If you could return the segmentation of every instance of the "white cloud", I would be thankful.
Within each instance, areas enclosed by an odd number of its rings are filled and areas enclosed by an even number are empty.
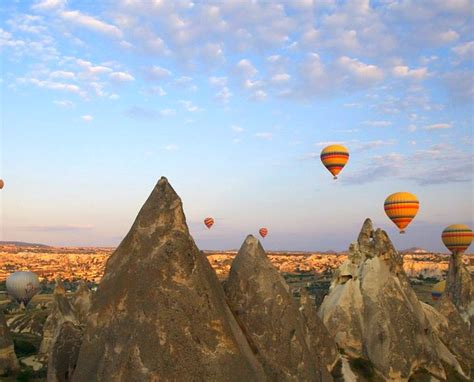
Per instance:
[[[427,75],[429,70],[425,67],[420,68],[416,69],[411,69],[407,66],[399,65],[400,66],[395,66],[393,69],[393,73],[396,77],[407,78],[411,78],[416,80],[420,80],[424,79]]]
[[[174,109],[163,109],[161,110],[160,110],[159,114],[164,117],[171,116],[172,116],[176,115],[176,110]]]
[[[56,78],[69,79],[75,79],[75,73],[68,71],[54,71],[50,73],[50,77],[54,79]]]
[[[154,80],[160,80],[166,77],[171,75],[171,71],[165,68],[161,67],[157,65],[155,65],[150,68],[146,70],[147,78]]]
[[[457,54],[457,55],[463,59],[473,59],[474,57],[474,41],[469,41],[464,43],[463,43],[451,49]]]
[[[278,74],[274,74],[276,75],[272,76],[271,81],[274,83],[281,83],[288,82],[291,78],[291,76],[287,73],[280,73]]]
[[[251,62],[251,61],[247,59],[243,59],[238,62],[236,66],[238,73],[242,75],[245,78],[251,78],[255,76],[258,72],[257,70]]]
[[[214,86],[218,86],[223,87],[227,85],[228,78],[224,76],[223,77],[219,77],[211,76],[209,79],[210,84]]]
[[[244,132],[244,129],[241,127],[236,125],[232,125],[234,126],[231,126],[231,129],[236,133],[240,133]]]
[[[122,33],[119,28],[113,25],[104,22],[98,19],[88,15],[84,14],[79,11],[59,11],[59,16],[69,23],[75,24],[100,33],[107,35],[111,37],[120,38],[122,37]]]
[[[43,0],[38,2],[32,6],[32,9],[37,10],[43,11],[47,11],[65,7],[66,1],[67,0]]]
[[[254,135],[254,136],[261,139],[267,140],[271,140],[273,138],[273,134],[269,132],[259,132]]]
[[[204,110],[195,105],[190,101],[186,100],[181,100],[177,102],[182,106],[189,112],[196,112]]]
[[[173,144],[168,144],[170,145],[163,146],[164,150],[169,151],[177,151],[179,147],[177,145]]]
[[[119,82],[129,82],[134,80],[134,77],[128,73],[124,72],[112,72],[114,73],[110,73],[109,76],[112,80]]]
[[[374,127],[387,127],[392,125],[392,122],[390,121],[382,120],[378,120],[376,121],[364,121],[363,124]]]
[[[167,94],[165,90],[160,86],[154,86],[150,88],[146,91],[150,94],[161,96],[165,96]]]
[[[425,126],[424,129],[427,130],[436,130],[445,129],[449,129],[453,127],[451,123],[436,123],[438,124],[433,124]]]
[[[220,91],[216,93],[215,98],[220,101],[224,103],[226,103],[229,101],[233,94],[227,86],[224,86]]]
[[[82,120],[84,120],[86,122],[90,122],[95,118],[91,115],[85,115],[81,116]]]
[[[337,61],[338,65],[345,71],[349,73],[353,76],[355,80],[360,82],[364,84],[370,84],[375,83],[382,80],[384,76],[383,71],[375,65],[366,64],[356,59],[350,58],[346,56],[341,56]]]
[[[52,102],[58,106],[66,108],[72,108],[76,105],[74,103],[68,100],[56,100]]]

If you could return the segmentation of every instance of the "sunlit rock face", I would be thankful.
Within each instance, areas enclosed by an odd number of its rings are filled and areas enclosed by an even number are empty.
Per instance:
[[[299,306],[294,300],[284,279],[271,263],[261,245],[257,239],[249,235],[244,242],[232,264],[228,280],[225,284],[225,289],[228,303],[250,342],[259,360],[263,365],[268,379],[272,381],[332,381],[327,369],[327,365],[330,355],[324,361],[321,354],[325,349],[316,349],[315,345],[321,346],[325,344],[325,340],[315,342],[313,338],[322,335],[319,327],[313,327],[313,332],[311,337],[304,317],[299,310]],[[326,351],[330,354],[334,347]]]
[[[370,361],[379,375],[385,380],[396,381],[405,381],[416,373],[428,373],[442,380],[446,378],[446,372],[443,363],[447,363],[459,373],[464,372],[454,354],[442,344],[426,315],[425,310],[412,289],[403,268],[403,259],[394,248],[388,236],[383,230],[373,229],[371,221],[367,219],[364,223],[357,241],[350,245],[348,258],[335,273],[329,293],[325,298],[319,310],[319,314],[329,331],[334,337],[339,347],[352,359],[360,358]]]
[[[107,263],[104,276],[94,296],[73,381],[258,381],[265,380],[262,367],[252,352],[248,342],[226,303],[224,293],[218,279],[204,255],[199,251],[189,233],[180,199],[168,182],[166,178],[161,178],[142,208],[129,232]]]
[[[2,311],[0,309],[0,376],[7,375],[14,372],[18,370],[19,366],[18,360],[15,354],[13,342],[4,316]]]
[[[474,283],[470,274],[463,262],[463,254],[455,254],[451,256],[448,270],[445,295],[450,298],[469,327],[472,334],[474,334]]]

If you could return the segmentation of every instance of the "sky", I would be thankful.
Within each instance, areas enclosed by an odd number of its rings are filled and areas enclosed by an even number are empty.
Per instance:
[[[355,240],[365,218],[370,216],[375,226],[385,229],[399,250],[415,246],[447,253],[439,237],[445,226],[459,222],[473,226],[474,66],[473,2],[466,0],[396,0],[246,1],[168,1],[6,0],[0,4],[1,94],[0,176],[6,183],[0,194],[0,240],[18,240],[56,245],[117,246],[161,175],[166,177],[182,199],[190,232],[200,249],[237,249],[248,233],[257,234],[260,227],[268,227],[269,233],[262,243],[267,250],[345,250]],[[399,191],[413,192],[420,201],[419,213],[402,236],[382,209],[386,196]],[[336,182],[323,166],[318,155],[330,143],[341,143],[349,149],[351,158]],[[202,222],[207,215],[216,219],[211,231]]]

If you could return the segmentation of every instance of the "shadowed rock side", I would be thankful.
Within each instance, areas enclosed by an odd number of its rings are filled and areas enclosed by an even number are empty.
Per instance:
[[[403,270],[403,260],[394,248],[386,233],[380,229],[374,230],[371,222],[368,218],[364,223],[357,241],[350,246],[348,258],[335,273],[329,293],[323,301],[319,313],[330,333],[335,336],[337,344],[352,359],[362,358],[371,362],[376,370],[385,380],[398,381],[408,380],[415,373],[429,373],[442,380],[447,377],[442,362],[450,363],[453,368],[462,373],[461,367],[451,352],[443,346],[433,329]]]
[[[0,309],[0,376],[7,375],[14,372],[18,370],[19,366],[18,360],[14,351],[14,345],[3,313]]]
[[[224,293],[216,276],[206,258],[200,253],[188,231],[180,199],[165,178],[161,178],[142,208],[129,232],[107,263],[104,276],[94,297],[74,377],[74,381],[225,381],[250,381],[265,380],[263,370],[251,350],[248,343],[225,301]]]
[[[67,321],[69,321],[79,326],[79,321],[76,316],[72,305],[67,296],[62,282],[58,279],[54,291],[53,299],[51,307],[51,311],[45,322],[43,330],[43,336],[39,351],[39,354],[46,355],[50,352],[51,345],[54,341],[62,324]]]
[[[464,320],[470,328],[471,332],[474,333],[474,284],[470,274],[462,260],[462,254],[455,254],[451,256],[448,270],[446,286],[446,294],[451,300],[457,308]]]
[[[309,340],[308,329],[300,312],[297,304],[293,299],[288,286],[283,278],[270,262],[258,240],[249,235],[244,242],[233,262],[225,288],[228,303],[239,322],[263,366],[270,381],[331,381],[332,379],[319,355],[315,350]]]
[[[66,320],[60,327],[55,340],[52,345],[49,358],[47,380],[49,382],[66,382],[71,381],[74,370],[76,366],[78,355],[82,340],[82,332],[81,328]]]
[[[300,311],[302,314],[306,324],[307,330],[306,332],[307,340],[320,358],[321,364],[325,366],[330,373],[333,370],[337,363],[341,361],[337,346],[334,340],[331,336],[320,318],[317,314],[315,303],[310,297],[305,288],[301,288],[300,293]]]

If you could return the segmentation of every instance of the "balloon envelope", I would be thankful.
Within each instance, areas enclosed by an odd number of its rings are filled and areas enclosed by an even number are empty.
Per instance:
[[[442,233],[442,240],[445,245],[453,254],[462,253],[469,247],[472,242],[473,237],[473,233],[469,226],[462,224],[454,224],[445,228]]]
[[[392,221],[400,230],[400,233],[404,233],[404,230],[410,223],[416,215],[419,209],[419,202],[416,196],[410,193],[406,192],[397,192],[387,197],[384,203],[384,209],[387,215]]]
[[[323,149],[320,155],[321,160],[323,164],[334,177],[334,179],[337,179],[337,176],[349,160],[349,153],[348,149],[341,145],[330,145]]]
[[[11,296],[20,304],[22,302],[26,306],[33,297],[40,289],[40,285],[39,280],[36,274],[32,272],[28,271],[19,271],[13,273],[9,275],[6,281],[6,287],[9,294]]]
[[[0,179],[0,189],[3,189],[4,185],[4,183],[3,179]]]
[[[213,225],[214,223],[214,219],[212,217],[208,217],[204,219],[204,223],[209,230]]]
[[[444,292],[445,290],[446,284],[446,280],[442,280],[434,285],[431,292],[433,301],[434,300],[438,300]]]
[[[263,239],[264,238],[266,237],[268,233],[268,229],[263,227],[264,228],[260,228],[259,231],[259,233]]]

